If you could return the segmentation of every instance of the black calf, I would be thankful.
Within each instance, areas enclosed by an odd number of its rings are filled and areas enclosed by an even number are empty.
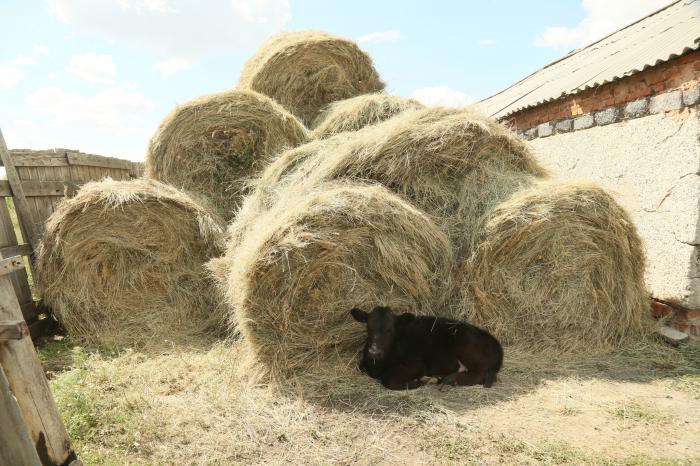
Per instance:
[[[425,383],[421,379],[428,377],[436,377],[440,383],[452,385],[472,385],[481,384],[485,387],[491,387],[502,364],[503,350],[497,339],[487,332],[464,322],[437,317],[417,316],[408,312],[397,316],[389,307],[375,307],[371,314],[355,307],[350,311],[355,320],[366,323],[368,334],[363,353],[360,369],[371,377],[379,379],[385,387],[396,390],[417,388]]]

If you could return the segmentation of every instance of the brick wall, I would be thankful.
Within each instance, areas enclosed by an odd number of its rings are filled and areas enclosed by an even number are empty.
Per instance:
[[[535,127],[541,124],[557,120],[569,119],[592,113],[604,108],[624,104],[661,93],[676,90],[687,90],[700,85],[700,50],[694,51],[632,75],[591,89],[528,109],[517,112],[502,120],[517,130],[524,130]]]

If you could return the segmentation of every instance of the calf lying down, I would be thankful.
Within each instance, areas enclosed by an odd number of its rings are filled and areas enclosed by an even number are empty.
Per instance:
[[[375,307],[370,314],[356,307],[350,311],[354,319],[367,324],[367,337],[360,365],[361,371],[380,381],[385,387],[396,390],[416,388],[426,383],[426,379],[437,378],[439,384],[456,385],[481,385],[491,387],[502,364],[503,350],[497,339],[484,330],[461,321],[437,317],[419,316],[409,313],[397,315],[388,307]]]

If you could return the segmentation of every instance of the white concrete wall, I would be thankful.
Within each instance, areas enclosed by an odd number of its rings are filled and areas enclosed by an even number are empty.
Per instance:
[[[670,297],[680,298],[687,306],[700,307],[700,123],[697,109],[687,108],[679,112],[653,115],[617,123],[530,141],[543,164],[559,179],[591,179],[616,192],[621,203],[633,216],[647,251],[647,280],[653,296],[661,298]]]

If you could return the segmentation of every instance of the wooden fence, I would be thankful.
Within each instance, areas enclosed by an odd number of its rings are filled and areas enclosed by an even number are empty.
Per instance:
[[[142,164],[63,149],[46,151],[8,150],[0,131],[0,160],[5,168],[7,180],[0,180],[0,446],[0,465],[55,465],[78,464],[67,433],[57,409],[31,339],[41,335],[47,320],[42,312],[40,297],[32,294],[25,263],[33,268],[33,254],[40,242],[44,223],[64,196],[73,196],[82,184],[107,177],[123,180],[139,177],[142,173]],[[19,229],[19,236],[15,228],[15,221]]]

